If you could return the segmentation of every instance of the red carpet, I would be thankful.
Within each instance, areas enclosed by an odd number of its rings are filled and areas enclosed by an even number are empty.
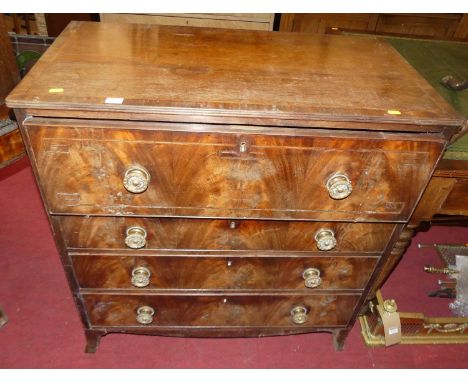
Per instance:
[[[96,354],[91,355],[83,353],[85,342],[82,327],[66,281],[28,161],[25,157],[15,164],[0,171],[0,304],[9,317],[9,323],[0,330],[0,368],[337,368],[466,368],[468,364],[468,345],[399,345],[389,348],[367,348],[360,337],[360,325],[356,324],[347,341],[344,352],[338,353],[333,350],[331,334],[315,334],[253,339],[191,339],[113,334],[103,337]],[[401,311],[418,311],[434,315],[449,315],[447,299],[426,298],[426,292],[437,289],[437,277],[423,273],[423,266],[430,263],[438,265],[434,250],[417,250],[416,243],[464,243],[468,241],[468,228],[433,227],[427,232],[418,234],[406,255],[383,289],[384,298],[395,298]]]

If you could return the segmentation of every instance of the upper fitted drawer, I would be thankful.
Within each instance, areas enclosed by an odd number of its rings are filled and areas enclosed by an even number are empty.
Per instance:
[[[210,131],[216,127],[205,125],[183,125],[155,123],[79,121],[54,121],[43,119],[30,119],[25,123],[47,203],[52,213],[227,217],[249,218],[336,220],[375,220],[406,221],[430,175],[443,146],[440,140],[397,134],[348,132],[302,129],[217,127],[220,131]]]

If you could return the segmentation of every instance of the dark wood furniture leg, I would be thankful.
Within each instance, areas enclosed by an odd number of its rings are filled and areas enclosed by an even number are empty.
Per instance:
[[[104,332],[100,331],[90,330],[86,330],[85,333],[86,338],[86,342],[85,353],[95,353],[100,342],[101,337],[105,334]]]
[[[350,331],[350,329],[338,329],[333,332],[333,341],[334,347],[336,351],[341,351],[343,350],[345,341]]]

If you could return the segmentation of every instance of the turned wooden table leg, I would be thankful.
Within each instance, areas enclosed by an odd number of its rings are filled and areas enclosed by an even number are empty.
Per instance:
[[[87,330],[85,331],[86,341],[87,341],[85,349],[85,353],[95,353],[100,342],[101,337],[106,333],[99,331]]]
[[[341,351],[343,350],[345,341],[350,331],[350,329],[338,329],[333,332],[333,343],[336,351]]]

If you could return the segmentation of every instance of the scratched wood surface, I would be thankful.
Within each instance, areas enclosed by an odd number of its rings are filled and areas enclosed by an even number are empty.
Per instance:
[[[241,115],[250,118],[246,123],[266,124],[277,123],[295,126],[295,119],[308,126],[315,120],[410,123],[404,128],[409,131],[424,131],[424,125],[461,125],[461,119],[445,101],[387,42],[377,38],[350,36],[327,36],[310,34],[254,31],[237,31],[217,29],[109,23],[72,22],[8,98],[9,107],[43,109],[117,111],[195,116],[201,121],[210,116],[222,116],[226,122]],[[105,103],[108,97],[123,99],[121,103]]]
[[[325,255],[296,258],[277,257],[273,258],[212,258],[196,256],[169,256],[147,257],[134,254],[130,256],[90,255],[73,255],[72,259],[74,270],[81,288],[129,288],[145,290],[153,289],[206,290],[248,290],[265,289],[270,291],[291,289],[306,292],[311,289],[306,288],[302,274],[307,268],[314,268],[320,271],[322,284],[313,290],[350,289],[362,290],[368,281],[379,258],[373,257],[330,257]],[[144,267],[151,272],[149,285],[141,288],[133,287],[131,282],[132,272],[136,267]]]
[[[230,132],[226,126],[224,133],[165,130],[156,123],[139,125],[140,129],[130,129],[116,122],[113,128],[94,127],[93,122],[66,122],[49,125],[31,119],[25,123],[45,194],[51,213],[113,215],[199,216],[210,217],[372,221],[378,220],[405,221],[409,216],[423,187],[429,178],[443,147],[443,141],[439,138],[420,139],[412,136],[383,136],[379,133],[328,134],[322,131],[306,130],[307,134],[301,136],[301,131],[296,129],[297,136],[256,134]],[[145,167],[152,176],[147,190],[138,194],[128,192],[123,185],[125,170],[136,164]],[[347,174],[353,186],[353,193],[345,199],[335,200],[328,195],[326,180],[335,173]],[[239,147],[243,141],[247,146],[246,152],[240,152]]]
[[[195,296],[171,295],[129,295],[107,294],[83,294],[83,298],[87,307],[92,327],[103,326],[147,326],[151,327],[164,326],[173,326],[182,327],[186,326],[235,327],[255,326],[260,327],[273,327],[346,326],[359,297],[359,294],[334,295],[285,296],[259,295],[242,296],[236,295]],[[154,321],[148,325],[141,325],[136,321],[137,309],[141,306],[150,306],[155,310]],[[296,306],[305,306],[308,310],[308,321],[303,325],[294,324],[291,319],[291,309]]]
[[[321,229],[331,229],[334,233],[337,243],[335,248],[327,253],[350,253],[354,255],[379,254],[383,252],[394,229],[395,224],[367,223],[309,222],[289,221],[233,220],[207,219],[149,218],[106,217],[56,216],[58,222],[66,245],[70,249],[80,249],[84,251],[91,249],[136,251],[128,248],[125,243],[127,227],[141,226],[147,233],[145,246],[137,251],[158,253],[169,252],[217,253],[242,251],[242,255],[248,253],[259,256],[261,251],[266,255],[280,251],[294,251],[310,253],[324,253],[318,249],[314,236]]]

